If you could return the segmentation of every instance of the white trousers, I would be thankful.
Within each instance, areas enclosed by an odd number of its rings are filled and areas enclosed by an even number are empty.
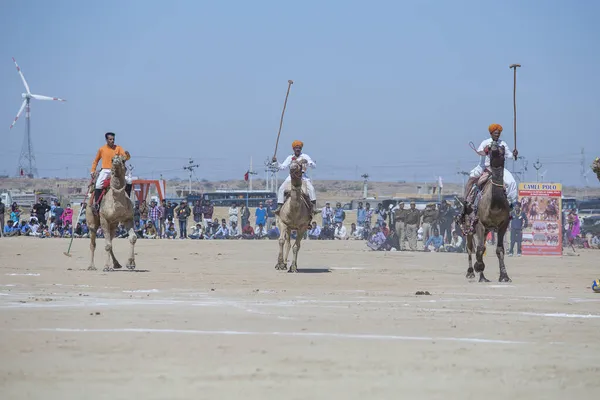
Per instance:
[[[95,187],[97,189],[102,189],[104,181],[110,176],[111,170],[109,169],[101,169],[98,175]],[[126,184],[131,184],[132,182],[132,177],[128,172],[125,177]]]
[[[279,188],[278,192],[277,201],[280,205],[284,203],[284,193],[286,188],[291,188],[291,178],[288,174],[288,177],[284,181]],[[316,201],[316,195],[315,190],[312,184],[310,178],[302,177],[303,182],[305,182],[307,187],[308,193],[311,201]]]
[[[516,182],[513,176],[510,171],[509,172],[505,167],[504,172],[503,180],[507,192],[507,196],[510,204],[516,203],[518,198],[518,187]],[[479,165],[473,169],[470,173],[470,177],[477,177],[477,178],[481,176],[483,172],[483,168]]]

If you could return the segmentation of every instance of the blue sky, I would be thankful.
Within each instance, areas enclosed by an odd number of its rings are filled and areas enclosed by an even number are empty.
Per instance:
[[[0,112],[4,135],[0,156],[0,173],[15,174],[25,130],[24,115],[10,132],[8,128],[20,105],[23,88],[10,56],[15,56],[33,93],[66,98],[68,103],[32,101],[32,135],[40,176],[85,176],[105,131],[117,132],[117,141],[132,153],[136,173],[147,178],[187,176],[182,168],[190,156],[202,166],[195,172],[200,179],[242,178],[252,156],[258,171],[266,158],[272,156],[288,79],[294,79],[277,156],[282,159],[288,154],[294,138],[305,141],[305,151],[318,163],[312,179],[355,179],[366,171],[373,180],[431,180],[439,174],[447,181],[460,181],[457,171],[471,169],[478,161],[467,144],[488,138],[487,126],[494,122],[504,125],[503,138],[513,147],[512,63],[519,63],[517,94],[518,150],[529,161],[527,180],[535,179],[534,161],[539,157],[548,180],[581,185],[580,151],[584,146],[587,166],[600,152],[598,133],[600,122],[600,68],[598,2],[520,1],[319,1],[285,2],[119,1],[90,2],[33,0],[28,2],[3,2],[0,14]],[[589,185],[599,186],[590,172]]]

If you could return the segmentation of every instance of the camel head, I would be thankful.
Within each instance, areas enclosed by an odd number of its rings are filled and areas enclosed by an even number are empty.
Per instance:
[[[489,150],[490,163],[490,167],[495,168],[504,168],[505,160],[505,148],[499,145],[498,141],[492,141]]]
[[[302,159],[298,160],[293,160],[290,165],[290,175],[293,185],[295,181],[297,184],[301,184],[302,175],[306,168],[306,164],[307,164],[306,160]]]
[[[118,155],[115,155],[112,159],[112,174],[116,176],[124,176],[126,171],[125,160],[126,162],[126,157]]]

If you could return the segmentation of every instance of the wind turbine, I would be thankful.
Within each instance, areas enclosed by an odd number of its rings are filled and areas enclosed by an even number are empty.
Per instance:
[[[44,96],[31,93],[29,86],[23,74],[14,57],[12,59],[20,76],[26,90],[26,93],[22,93],[23,102],[14,120],[10,126],[11,130],[14,126],[25,108],[26,110],[26,135],[19,162],[19,174],[24,175],[25,160],[27,162],[28,172],[26,175],[33,179],[35,167],[34,168],[35,159],[32,148],[30,128],[31,128],[30,121],[30,99],[59,101],[63,102],[67,100],[61,99],[62,98]]]

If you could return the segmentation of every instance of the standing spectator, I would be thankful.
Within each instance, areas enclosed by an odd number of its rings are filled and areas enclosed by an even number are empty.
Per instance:
[[[202,207],[199,200],[198,200],[194,203],[193,210],[193,217],[195,224],[200,223],[200,222],[202,218]]]
[[[387,218],[387,212],[384,207],[382,203],[378,203],[377,209],[374,214],[377,214],[377,226],[381,228],[385,222]]]
[[[166,200],[163,199],[160,206],[159,205],[160,211],[159,225],[156,227],[159,238],[163,238],[165,237],[166,227],[165,223],[166,219],[166,215],[167,207]]]
[[[398,250],[405,250],[405,245],[404,243],[406,239],[406,221],[407,211],[404,207],[404,202],[399,202],[393,211],[395,226],[395,230],[398,237]]]
[[[345,212],[342,207],[340,202],[339,204],[339,201],[336,205],[336,209],[334,211],[334,223],[339,226],[339,223],[343,223],[345,219]]]
[[[321,211],[323,228],[324,228],[328,227],[331,223],[333,219],[333,211],[330,206],[330,202],[326,202],[325,206]]]
[[[417,238],[419,227],[421,215],[420,211],[416,209],[416,203],[413,201],[411,201],[409,210],[406,211],[406,236],[408,240],[410,251],[417,251]]]
[[[18,225],[18,221],[20,220],[21,211],[18,206],[16,202],[13,202],[13,204],[11,206],[10,220],[13,221],[13,227],[16,225]]]
[[[134,207],[134,212],[133,210],[134,218],[134,226],[137,222],[137,224],[141,225],[141,219],[140,210],[140,206],[138,201],[136,201]]]
[[[438,212],[435,207],[435,203],[429,203],[426,207],[422,214],[423,218],[422,220],[423,236],[423,241],[426,242],[428,241],[431,235],[433,228],[435,230],[438,217]]]
[[[270,227],[275,221],[275,216],[274,212],[276,208],[276,207],[271,199],[269,199],[266,201],[267,219],[267,220],[264,226],[266,227]]]
[[[73,223],[73,209],[72,209],[70,204],[67,204],[66,208],[65,208],[63,213],[62,216],[63,223],[65,224],[68,222],[71,226]]]
[[[451,230],[451,226],[453,222],[455,214],[453,209],[447,199],[440,204],[438,218],[439,227],[441,235],[445,237],[446,243],[450,243],[452,239]]]
[[[357,215],[357,220],[356,224],[359,226],[364,228],[366,221],[366,211],[363,207],[363,203],[359,201],[358,206],[356,213]]]
[[[237,225],[238,221],[238,218],[239,210],[236,203],[233,203],[229,209],[228,211],[229,219],[229,224],[231,227],[231,224],[235,222]]]
[[[6,209],[1,199],[0,200],[0,238],[3,234],[5,223],[5,213]]]
[[[365,205],[365,228],[367,233],[369,233],[371,229],[373,211],[370,206],[369,202],[368,201]]]
[[[204,225],[205,231],[209,229],[209,227],[212,223],[214,208],[210,201],[206,200],[203,205],[202,207],[202,211],[204,220]]]
[[[183,200],[178,207],[176,207],[174,211],[179,221],[180,232],[179,230],[180,239],[187,239],[187,221],[191,213],[191,208],[187,205],[187,201]]]
[[[158,206],[157,202],[153,200],[154,201],[151,201],[149,212],[148,212],[150,220],[151,221],[154,228],[156,231],[156,227],[160,227],[160,220],[162,216],[160,207]],[[156,236],[160,237],[158,230],[155,234]]]
[[[256,225],[257,227],[260,223],[262,226],[266,226],[267,220],[267,211],[264,207],[263,209],[263,204],[264,203],[260,202],[258,207],[255,211],[256,221]]]
[[[63,223],[63,221],[62,217],[63,217],[64,210],[61,206],[60,202],[56,202],[56,206],[54,209],[54,219],[56,223],[59,227],[61,227]]]
[[[521,203],[517,202],[515,205],[514,210],[512,210],[510,214],[511,218],[510,225],[510,249],[507,256],[513,256],[514,252],[514,248],[515,242],[517,245],[517,256],[521,256],[522,248],[522,239],[523,229],[527,228],[528,222],[527,218],[526,213],[521,210]]]
[[[245,226],[249,225],[250,212],[249,209],[246,204],[242,203],[241,208],[240,206],[239,214],[241,217],[241,223],[242,231]]]
[[[148,220],[148,208],[146,200],[143,200],[140,206],[140,223],[142,226],[146,226],[145,225]]]

